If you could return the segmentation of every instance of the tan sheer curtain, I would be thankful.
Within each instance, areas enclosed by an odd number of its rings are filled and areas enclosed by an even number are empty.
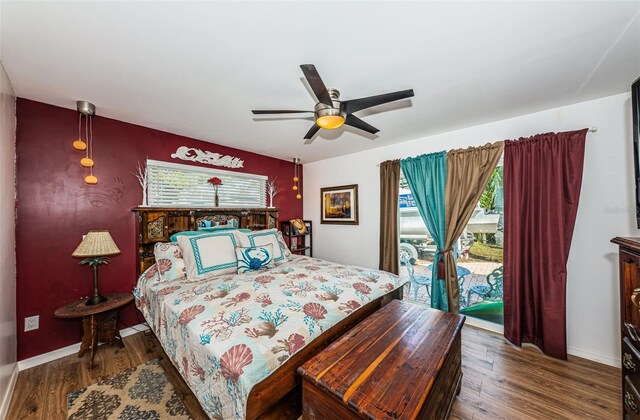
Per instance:
[[[384,161],[380,165],[380,237],[379,260],[379,269],[399,275],[398,236],[398,211],[400,168],[400,160]]]
[[[455,313],[459,313],[459,288],[456,263],[453,252],[453,248],[456,242],[462,234],[474,210],[487,183],[503,152],[504,142],[499,142],[481,147],[453,150],[447,153],[447,179],[445,197],[445,220],[446,232],[445,249],[442,254],[444,258],[447,296],[449,311]]]

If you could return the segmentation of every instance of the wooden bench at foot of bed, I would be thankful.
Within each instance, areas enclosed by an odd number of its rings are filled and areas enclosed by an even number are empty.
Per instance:
[[[275,420],[298,419],[302,410],[302,392],[301,379],[297,372],[298,368],[371,314],[388,304],[402,298],[402,287],[368,303],[320,335],[288,360],[272,374],[253,387],[248,398],[246,419]]]
[[[344,419],[369,418],[374,419],[443,419],[447,417],[454,399],[459,392],[462,374],[461,367],[461,331],[465,317],[431,309],[396,300],[377,311],[298,369],[303,379],[303,419],[339,418]]]

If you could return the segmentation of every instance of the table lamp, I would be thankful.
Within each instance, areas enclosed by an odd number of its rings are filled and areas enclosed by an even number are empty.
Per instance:
[[[90,265],[93,269],[93,276],[94,288],[93,295],[87,300],[86,305],[95,305],[107,301],[105,297],[100,295],[98,289],[97,268],[99,264],[108,264],[109,260],[108,256],[120,255],[120,251],[116,245],[108,231],[104,230],[91,230],[85,236],[71,256],[84,259],[79,264],[86,265]]]

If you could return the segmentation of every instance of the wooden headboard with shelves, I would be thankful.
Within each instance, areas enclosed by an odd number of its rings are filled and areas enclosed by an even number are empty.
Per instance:
[[[236,224],[238,228],[244,228],[255,230],[274,228],[278,227],[278,208],[163,208],[137,207],[132,210],[135,214],[137,227],[136,238],[138,247],[137,258],[137,271],[138,275],[155,263],[153,250],[156,242],[170,242],[170,236],[178,232],[196,230],[206,221],[215,224]]]

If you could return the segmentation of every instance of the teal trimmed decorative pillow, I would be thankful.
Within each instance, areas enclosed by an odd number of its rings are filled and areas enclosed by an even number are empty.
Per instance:
[[[284,250],[281,247],[277,234],[278,230],[275,228],[257,231],[253,231],[249,233],[244,233],[238,232],[237,235],[241,246],[246,247],[258,247],[265,246],[269,244],[273,245],[273,257],[276,264],[284,262],[286,258]]]
[[[235,235],[233,231],[223,231],[225,232],[207,233],[195,236],[178,236],[178,244],[182,250],[186,269],[186,273],[188,281],[195,281],[205,279],[216,275],[237,273],[237,260],[235,250],[237,243]]]
[[[178,242],[178,237],[183,236],[192,237],[197,236],[215,231],[219,232],[220,231],[234,231],[236,230],[240,232],[251,232],[251,229],[239,229],[232,227],[221,226],[219,227],[202,227],[195,231],[184,231],[175,233],[169,237],[170,241],[174,243]]]
[[[237,273],[244,273],[248,271],[252,271],[268,269],[275,267],[273,256],[273,248],[272,244],[267,244],[267,245],[255,247],[236,247],[235,251],[238,263]]]

